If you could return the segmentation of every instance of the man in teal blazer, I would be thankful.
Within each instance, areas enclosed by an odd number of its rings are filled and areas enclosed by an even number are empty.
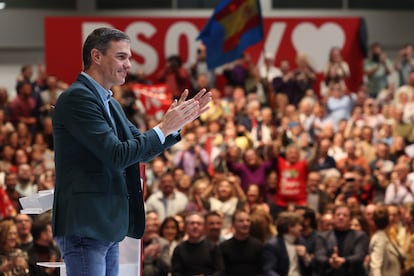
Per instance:
[[[131,66],[130,60],[131,56],[129,37],[122,32],[108,28],[100,28],[92,32],[85,41],[83,48],[83,56],[84,70],[75,81],[58,99],[53,116],[53,129],[55,152],[56,180],[53,210],[53,233],[61,249],[66,266],[67,275],[118,275],[119,242],[126,236],[140,239],[145,229],[145,216],[139,168],[139,162],[147,162],[180,140],[179,129],[196,118],[205,111],[211,98],[211,93],[201,90],[192,100],[186,100],[189,91],[184,91],[182,97],[173,103],[160,122],[155,128],[143,133],[127,120],[121,106],[111,95],[111,86],[123,84],[128,71]]]

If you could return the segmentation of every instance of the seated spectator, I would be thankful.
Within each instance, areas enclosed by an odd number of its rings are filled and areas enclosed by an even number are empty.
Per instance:
[[[357,144],[357,150],[360,154],[364,156],[366,160],[369,164],[374,160],[376,156],[375,155],[376,150],[374,142],[374,128],[367,126],[363,126],[361,132],[361,139]]]
[[[274,236],[277,232],[275,225],[273,221],[273,217],[262,209],[258,208],[260,209],[255,209],[250,215],[251,222],[250,233],[252,236],[262,241],[263,243],[267,241]]]
[[[414,142],[414,135],[413,130],[414,128],[412,123],[408,123],[404,122],[403,118],[403,114],[402,110],[396,108],[393,113],[394,123],[393,129],[394,131],[394,135],[397,136],[401,136],[406,144],[410,144]]]
[[[10,119],[12,123],[16,126],[20,122],[27,124],[30,128],[33,133],[37,127],[38,119],[36,116],[36,100],[32,96],[32,84],[28,81],[22,81],[18,83],[16,88],[17,96],[11,101],[10,106]]]
[[[3,219],[12,217],[16,216],[16,213],[17,211],[9,197],[7,192],[0,186],[0,220]]]
[[[400,206],[392,204],[388,205],[386,205],[389,218],[388,219],[389,222],[387,227],[386,232],[391,241],[399,247],[401,248],[403,247],[406,240],[406,236],[409,235],[401,217],[400,212]]]
[[[346,153],[344,150],[344,143],[345,141],[343,133],[339,132],[338,132],[334,134],[332,141],[332,143],[328,151],[328,155],[333,157],[335,161],[336,162],[341,159],[345,157],[346,157]]]
[[[319,234],[316,241],[315,259],[317,267],[317,275],[325,276],[326,275],[358,275],[362,276],[367,274],[364,267],[364,261],[365,257],[368,253],[368,249],[369,237],[363,232],[357,231],[350,229],[351,217],[351,212],[348,206],[340,205],[334,209],[334,230],[326,231]]]
[[[224,270],[224,266],[221,252],[219,246],[204,237],[205,221],[203,215],[196,213],[191,213],[186,216],[185,223],[186,234],[188,238],[176,247],[173,253],[172,262],[172,275],[221,275]]]
[[[188,200],[186,196],[175,188],[175,184],[173,176],[171,172],[167,172],[162,175],[160,182],[160,190],[150,195],[146,202],[146,211],[155,211],[158,215],[160,220],[166,219],[165,217],[174,215],[184,210],[187,204]]]
[[[329,154],[329,148],[330,150],[332,144],[329,138],[324,138],[320,141],[318,141],[318,143],[316,155],[313,162],[310,166],[310,170],[316,171],[320,171],[323,174],[325,170],[335,169],[336,167],[336,163],[335,159],[331,156]]]
[[[277,226],[278,234],[265,243],[263,251],[263,275],[311,275],[310,267],[311,259],[307,251],[303,239],[302,241],[301,232],[302,228],[301,223],[301,219],[299,215],[293,212],[281,212],[278,217],[277,222]]]
[[[217,244],[218,244],[224,240],[225,240],[224,236],[222,235],[223,225],[223,219],[222,214],[219,213],[215,211],[209,211],[205,216],[205,238]]]
[[[368,222],[363,215],[355,215],[357,216],[353,216],[351,220],[351,224],[350,228],[353,230],[362,231],[366,233],[369,237],[371,236],[370,229]]]
[[[398,205],[403,203],[414,202],[413,188],[414,188],[413,183],[407,178],[408,172],[409,174],[409,169],[407,164],[396,164],[393,169],[393,171],[391,174],[390,184],[388,185],[386,189],[384,203],[387,204],[396,204]]]
[[[225,275],[234,276],[242,275],[251,276],[261,275],[262,271],[262,263],[263,245],[261,241],[255,238],[250,235],[250,224],[251,226],[250,216],[247,212],[240,210],[235,212],[232,221],[232,227],[234,231],[233,237],[228,240],[224,241],[219,245],[222,253],[225,269]]]
[[[367,161],[364,156],[358,156],[356,151],[357,149],[355,140],[351,139],[347,139],[344,146],[347,157],[343,158],[336,163],[337,165],[338,170],[340,170],[343,174],[347,171],[352,167],[358,166],[364,169],[364,173],[366,174],[370,174],[370,170],[369,165]]]
[[[58,268],[50,267],[52,268],[47,268],[37,265],[38,262],[55,262],[62,261],[59,249],[53,238],[52,229],[52,223],[51,219],[44,216],[38,216],[36,221],[33,224],[31,230],[33,237],[33,243],[28,250],[29,264],[31,276],[32,275],[42,276],[53,275],[57,276],[60,275]]]
[[[205,213],[210,209],[210,205],[206,195],[208,187],[211,185],[210,180],[207,178],[202,178],[195,181],[190,189],[188,198],[188,202],[185,208],[185,211],[190,212],[199,212],[204,214]]]
[[[17,174],[14,172],[7,172],[5,178],[5,182],[6,192],[15,210],[18,211],[22,208],[21,207],[19,200],[20,196],[18,192],[17,190],[16,192],[17,180]]]
[[[214,195],[209,198],[210,211],[214,211],[218,212],[223,215],[223,229],[229,229],[231,225],[231,219],[236,209],[240,208],[240,205],[245,196],[242,190],[241,191],[240,183],[230,178],[226,177],[216,181],[214,189]]]
[[[322,182],[322,178],[321,174],[317,171],[309,171],[307,178],[307,203],[309,207],[313,209],[317,213],[322,215],[325,211],[326,205],[333,202],[333,200],[328,193],[321,189],[320,188]]]
[[[27,252],[30,247],[32,246],[33,242],[32,228],[33,220],[30,216],[26,214],[20,213],[15,218],[15,223],[17,227],[17,232],[20,242],[20,247],[23,251]]]
[[[312,209],[306,206],[307,207],[298,207],[295,211],[296,213],[300,215],[301,219],[302,228],[301,235],[305,244],[307,253],[309,254],[312,259],[315,252],[315,246],[317,234],[317,225],[316,212]]]
[[[341,119],[351,119],[351,112],[353,108],[355,99],[355,95],[349,92],[344,82],[334,83],[329,84],[328,92],[327,96],[325,100],[329,118],[333,121],[334,125],[337,125]]]
[[[20,242],[17,233],[17,228],[15,224],[12,220],[4,220],[0,222],[0,272],[4,275],[19,275],[24,276],[29,275],[29,271],[28,258],[27,253],[19,248]]]
[[[171,257],[169,251],[169,242],[165,239],[159,236],[160,221],[158,216],[156,212],[151,211],[146,213],[146,225],[143,237],[142,236],[143,248],[142,259],[143,261],[142,274],[149,276],[167,276],[170,271]]]
[[[396,164],[399,158],[402,157],[406,155],[406,143],[403,136],[395,135],[394,136],[393,142],[390,149],[390,160],[395,164]]]
[[[37,193],[38,190],[37,185],[34,181],[34,177],[32,169],[30,165],[28,164],[22,164],[18,166],[17,177],[17,181],[16,190],[19,194],[21,196],[29,196]]]
[[[333,214],[331,213],[324,213],[320,218],[319,224],[318,228],[319,232],[329,231],[333,230],[334,224],[333,218]]]
[[[253,212],[257,209],[261,209],[268,213],[270,212],[270,208],[268,204],[264,202],[260,194],[260,190],[258,185],[256,184],[251,184],[247,186],[246,195],[246,200],[242,203],[243,205],[242,209],[249,213],[249,214]]]
[[[184,137],[184,144],[182,149],[176,153],[174,160],[175,165],[179,168],[182,168],[187,175],[188,175],[194,180],[200,177],[204,177],[208,175],[208,171],[209,159],[207,151],[201,147],[200,143],[197,141],[196,136],[194,132],[187,132]]]
[[[159,236],[163,238],[169,242],[169,252],[170,260],[175,247],[181,242],[182,238],[182,232],[181,234],[179,228],[179,224],[178,222],[174,217],[170,216],[171,217],[166,217],[162,222],[159,231]]]

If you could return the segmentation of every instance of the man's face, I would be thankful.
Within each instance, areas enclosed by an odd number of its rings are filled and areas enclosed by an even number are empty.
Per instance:
[[[205,227],[204,223],[204,219],[200,216],[196,214],[193,214],[188,217],[186,221],[186,232],[189,238],[189,240],[193,240],[194,241],[199,239],[203,236],[204,232],[204,227]]]
[[[164,175],[160,181],[160,188],[164,195],[169,195],[173,192],[175,185],[174,179],[172,175]]]
[[[294,225],[289,227],[289,234],[293,236],[297,239],[299,239],[301,236],[301,232],[303,228],[302,224],[300,223],[298,223]]]
[[[53,244],[53,238],[52,227],[49,223],[46,228],[47,229],[43,231],[42,234],[41,233],[43,239],[51,244]]]
[[[247,213],[243,212],[241,212],[237,214],[233,223],[233,226],[235,230],[236,234],[239,234],[245,236],[249,235],[251,223],[250,217]]]
[[[351,218],[349,209],[345,207],[340,207],[336,209],[334,216],[334,223],[335,229],[340,230],[346,230],[350,229]]]
[[[333,228],[333,218],[331,214],[326,214],[322,216],[321,223],[321,231],[325,231],[332,230]]]
[[[291,163],[295,163],[299,161],[299,152],[297,148],[289,148],[286,153],[286,160]]]
[[[109,89],[115,85],[122,85],[125,81],[125,79],[131,67],[131,63],[130,60],[131,56],[130,43],[124,39],[120,41],[112,41],[110,45],[105,54],[96,49],[93,50],[92,51],[93,60],[98,64],[102,79],[103,80],[98,79],[104,88]],[[95,50],[98,52],[93,52]]]
[[[17,180],[17,175],[13,173],[11,173],[6,176],[5,183],[8,188],[12,190],[16,187],[18,180],[17,182],[18,178]]]
[[[31,228],[32,222],[31,224],[31,219],[25,214],[20,214],[16,216],[16,220],[15,218],[17,228],[19,235],[25,235],[30,234]]]
[[[317,192],[318,188],[318,186],[321,182],[321,178],[320,174],[315,172],[312,172],[308,174],[307,185],[309,192],[313,192],[313,193]]]
[[[253,150],[248,150],[247,152],[246,150],[245,157],[245,163],[249,166],[253,166],[257,164],[257,156],[255,151]]]
[[[388,206],[388,210],[389,220],[390,224],[395,224],[399,222],[399,211],[397,206]]]
[[[223,222],[221,217],[214,215],[210,216],[208,216],[205,223],[205,228],[206,236],[215,238],[217,239],[220,235]]]
[[[155,235],[157,235],[159,229],[160,223],[158,215],[155,213],[151,212],[147,214],[146,219],[146,225],[145,229],[144,238],[149,239],[150,239]]]

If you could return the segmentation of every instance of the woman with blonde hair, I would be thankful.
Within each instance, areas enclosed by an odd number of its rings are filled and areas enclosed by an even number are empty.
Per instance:
[[[29,275],[28,257],[26,252],[22,251],[19,247],[20,243],[17,232],[17,227],[12,220],[4,220],[0,222],[0,275],[5,276],[18,276]]]
[[[265,242],[275,235],[276,235],[277,231],[271,215],[262,209],[258,209],[254,210],[250,215],[251,223],[250,232],[251,236],[252,236],[260,240],[264,243]]]
[[[241,202],[244,200],[245,196],[240,186],[240,180],[236,177],[230,176],[220,178],[215,181],[214,194],[210,199],[209,197],[210,211],[216,211],[223,215],[223,229],[230,228],[232,223],[232,217],[235,211],[240,208]]]

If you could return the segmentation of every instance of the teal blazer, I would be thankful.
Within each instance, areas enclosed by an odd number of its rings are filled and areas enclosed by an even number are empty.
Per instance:
[[[180,140],[180,136],[174,137],[170,134],[162,145],[154,129],[144,133],[140,132],[126,117],[121,106],[115,99],[111,98],[109,102],[111,113],[116,125],[114,126],[98,93],[88,79],[80,74],[77,79],[58,99],[53,115],[53,132],[55,155],[56,183],[54,192],[53,215],[53,236],[76,235],[109,241],[121,241],[126,236],[137,238],[141,238],[145,227],[145,215],[139,168],[139,162],[147,162]]]

